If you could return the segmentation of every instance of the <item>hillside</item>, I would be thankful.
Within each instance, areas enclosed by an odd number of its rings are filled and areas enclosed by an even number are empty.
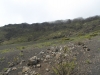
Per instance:
[[[81,18],[77,18],[72,20],[68,19],[69,20],[59,20],[52,22],[35,23],[31,24],[24,23],[20,24],[11,24],[0,27],[0,75],[100,75],[100,16],[94,16],[85,19]]]
[[[43,41],[55,39],[65,39],[69,40],[69,38],[73,37],[82,36],[93,33],[93,35],[97,35],[98,31],[99,33],[100,27],[100,16],[92,16],[94,17],[90,17],[85,19],[81,18],[77,18],[72,20],[68,19],[69,20],[59,20],[52,22],[35,23],[31,24],[24,23],[20,24],[9,24],[2,27],[0,27],[0,43],[1,45],[12,44],[27,42]]]
[[[4,46],[0,46],[0,75],[100,75],[100,35],[97,36],[90,39],[92,40],[87,40],[87,39],[82,41],[74,42],[67,42],[66,44],[62,45],[62,44],[54,46],[48,46],[40,48],[34,48],[35,44],[31,46],[30,45],[30,49],[29,47],[28,49],[26,45],[24,49],[23,47],[22,49],[15,45]],[[2,47],[6,48],[2,50],[1,49]],[[21,44],[20,45],[21,47]]]

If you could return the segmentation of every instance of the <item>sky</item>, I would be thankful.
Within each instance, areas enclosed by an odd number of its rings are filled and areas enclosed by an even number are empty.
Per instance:
[[[24,23],[28,23],[30,24],[40,22],[38,23],[45,22],[59,20],[73,19],[76,18],[81,17],[85,18],[97,15],[100,15],[100,0],[0,0],[0,26],[3,26],[9,24],[13,24],[17,23],[15,24]]]

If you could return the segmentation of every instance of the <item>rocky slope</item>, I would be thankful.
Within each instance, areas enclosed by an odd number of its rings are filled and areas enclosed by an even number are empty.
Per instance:
[[[57,65],[63,61],[64,62],[69,62],[73,61],[75,62],[75,66],[73,70],[72,70],[70,74],[73,75],[99,75],[100,73],[100,36],[96,36],[90,40],[86,40],[75,42],[70,42],[64,45],[48,47],[47,48],[35,49],[25,50],[17,51],[9,53],[3,54],[0,55],[0,75],[56,75],[53,70],[53,67],[57,68],[56,67]]]

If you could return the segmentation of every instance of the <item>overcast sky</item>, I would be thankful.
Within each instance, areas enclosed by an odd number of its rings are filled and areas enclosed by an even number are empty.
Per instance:
[[[0,0],[0,26],[2,26],[8,24],[21,23],[25,22],[30,24],[33,23],[39,22],[42,23],[40,22],[51,21],[58,20],[71,19],[79,17],[81,17],[85,18],[91,16],[100,15],[100,0]]]

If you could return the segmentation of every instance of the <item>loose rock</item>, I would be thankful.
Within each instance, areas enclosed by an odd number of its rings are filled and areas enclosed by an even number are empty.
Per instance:
[[[50,59],[51,58],[50,55],[46,55],[46,59]]]
[[[25,66],[24,65],[22,72],[23,73],[28,73],[29,69],[29,67]]]
[[[46,72],[49,72],[50,71],[47,67],[46,70]]]
[[[30,58],[28,62],[28,66],[36,65],[38,62],[37,56],[34,56]]]
[[[39,68],[41,67],[41,64],[37,64],[36,67]]]

